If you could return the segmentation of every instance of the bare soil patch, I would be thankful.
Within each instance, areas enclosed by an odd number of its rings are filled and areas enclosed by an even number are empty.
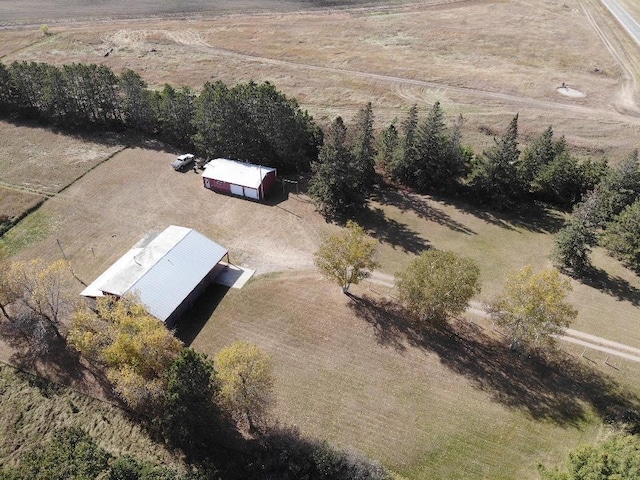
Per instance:
[[[583,98],[587,95],[585,93],[579,90],[566,86],[561,86],[556,89],[560,94],[571,98]]]
[[[193,227],[228,248],[232,262],[255,270],[259,273],[312,267],[312,256],[324,231],[331,228],[315,213],[312,205],[305,196],[290,195],[288,199],[280,197],[281,191],[276,190],[270,204],[258,203],[235,197],[217,194],[204,188],[201,177],[190,170],[183,173],[176,172],[170,167],[176,153],[132,148],[117,154],[107,162],[98,166],[62,193],[47,201],[38,213],[46,217],[51,230],[47,238],[20,253],[21,257],[43,256],[48,260],[60,257],[60,251],[55,240],[60,240],[66,254],[80,277],[89,283],[139,240],[151,230],[162,230],[171,224]],[[19,236],[21,231],[18,225],[13,233]]]

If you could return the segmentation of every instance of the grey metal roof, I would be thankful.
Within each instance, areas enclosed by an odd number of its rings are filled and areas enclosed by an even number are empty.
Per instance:
[[[135,292],[151,314],[164,322],[189,294],[227,253],[225,248],[192,229],[176,226],[171,226],[154,237],[147,237],[126,253],[81,293],[81,295],[95,297],[108,293],[120,296],[130,292]]]
[[[210,161],[206,166],[201,177],[223,181],[227,183],[243,186],[256,189],[260,186],[267,174],[276,170],[275,168],[232,160],[219,158]]]

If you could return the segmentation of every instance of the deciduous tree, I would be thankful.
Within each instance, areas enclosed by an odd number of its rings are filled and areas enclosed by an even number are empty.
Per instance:
[[[577,317],[577,312],[570,304],[566,302],[566,298],[571,289],[570,281],[562,278],[558,271],[554,269],[546,269],[537,274],[529,264],[522,269],[509,275],[505,285],[503,294],[491,304],[490,311],[491,317],[506,330],[513,349],[521,348],[528,351],[543,350],[554,346],[554,335],[561,333]]]
[[[462,313],[466,308],[470,299],[480,291],[479,268],[473,260],[460,256],[448,251],[429,250],[424,252],[410,263],[406,270],[396,275],[396,286],[399,292],[400,300],[416,318],[434,323],[444,322],[448,318]]]
[[[7,321],[3,328],[5,333],[11,335],[14,339],[19,338],[26,343],[32,354],[44,353],[50,345],[50,335],[53,334],[59,340],[64,341],[64,336],[61,330],[63,316],[71,310],[71,301],[68,292],[72,278],[67,263],[61,260],[47,265],[41,258],[28,261],[17,261],[3,267],[4,271],[0,271],[0,310]]]
[[[366,236],[364,229],[353,221],[348,221],[346,231],[340,234],[333,234],[326,238],[315,255],[315,263],[323,275],[339,284],[344,293],[348,292],[350,285],[359,283],[363,279],[368,277],[371,271],[377,267],[377,263],[373,259],[376,248],[376,242]]]
[[[582,446],[569,453],[566,463],[566,468],[550,470],[540,467],[539,471],[544,480],[634,480],[640,477],[640,436],[617,433],[596,444]]]
[[[98,298],[95,312],[87,308],[79,308],[73,315],[73,325],[68,336],[69,342],[91,361],[101,363],[107,366],[107,375],[114,384],[115,390],[127,403],[130,407],[138,411],[151,411],[161,403],[166,391],[167,379],[166,372],[182,348],[182,343],[167,330],[163,323],[151,316],[135,297],[126,296],[119,299],[104,297]]]
[[[242,341],[238,341],[219,351],[215,358],[215,364],[220,386],[218,397],[221,405],[240,424],[245,424],[249,432],[254,432],[266,422],[267,414],[273,401],[273,366],[271,358],[256,345]]]

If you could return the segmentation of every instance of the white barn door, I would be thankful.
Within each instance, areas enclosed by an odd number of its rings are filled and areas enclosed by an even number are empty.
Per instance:
[[[257,189],[255,189],[246,187],[245,186],[244,191],[245,196],[254,199],[259,199],[259,194]]]
[[[232,184],[230,185],[231,189],[231,193],[235,195],[244,196],[243,187],[238,185]]]

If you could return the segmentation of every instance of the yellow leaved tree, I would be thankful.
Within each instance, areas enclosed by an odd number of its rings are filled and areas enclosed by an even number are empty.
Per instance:
[[[245,424],[250,432],[256,431],[265,421],[268,410],[273,401],[273,365],[270,357],[256,345],[242,341],[238,341],[219,351],[214,360],[219,385],[218,398],[220,405],[240,424]]]
[[[348,221],[345,232],[328,236],[321,245],[314,257],[316,265],[323,275],[339,284],[346,295],[351,284],[356,284],[369,276],[371,270],[375,269],[379,265],[372,259],[376,249],[376,242],[366,236],[364,229],[354,221]]]
[[[527,351],[542,350],[553,347],[555,339],[554,335],[560,334],[577,317],[577,311],[565,300],[571,289],[570,282],[562,277],[556,269],[546,269],[536,274],[529,264],[522,269],[509,275],[502,295],[490,305],[490,313],[492,318],[505,329],[511,341],[511,349],[517,349],[522,348]]]
[[[76,348],[89,360],[107,366],[107,377],[114,385],[116,391],[130,407],[137,411],[151,411],[161,403],[166,389],[166,373],[169,367],[183,347],[182,343],[157,319],[149,314],[133,295],[120,298],[102,297],[97,300],[95,312],[86,307],[77,309],[73,316],[73,325],[68,336],[68,342]]]

